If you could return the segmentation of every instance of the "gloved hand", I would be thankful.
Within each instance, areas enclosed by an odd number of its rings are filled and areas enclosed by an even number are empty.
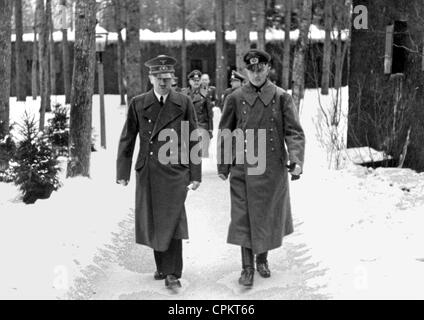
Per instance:
[[[285,167],[289,168],[288,169],[288,170],[291,175],[291,181],[295,181],[300,179],[300,174],[301,176],[302,171],[301,167],[297,164],[295,163],[291,163]]]
[[[129,182],[128,180],[118,180],[117,183],[123,186],[127,186]]]
[[[227,176],[223,174],[220,174],[218,175],[220,179],[221,178],[224,182],[225,181],[229,178]]]

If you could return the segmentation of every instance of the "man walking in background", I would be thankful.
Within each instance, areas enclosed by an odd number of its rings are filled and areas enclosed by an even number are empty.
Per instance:
[[[226,97],[237,89],[239,88],[245,83],[246,79],[242,74],[234,70],[233,70],[231,75],[230,82],[230,87],[225,90],[221,98],[221,101],[220,106],[222,112],[223,106],[224,106]]]
[[[153,249],[157,270],[154,275],[155,280],[165,280],[166,288],[173,289],[181,287],[179,279],[182,275],[183,262],[182,253],[182,239],[188,239],[188,230],[187,219],[184,205],[188,189],[196,190],[199,186],[201,181],[201,164],[193,162],[190,156],[191,151],[197,142],[191,140],[186,146],[184,141],[177,140],[178,148],[177,163],[166,163],[160,151],[168,141],[159,140],[159,135],[163,129],[181,133],[183,124],[188,122],[189,134],[197,129],[196,114],[191,100],[186,96],[170,89],[174,73],[175,59],[169,56],[161,55],[144,63],[150,69],[149,78],[154,88],[148,92],[134,98],[130,103],[126,121],[120,139],[117,160],[117,182],[125,186],[129,183],[134,149],[137,135],[140,139],[140,149],[135,166],[136,174],[136,195],[135,220],[136,242],[149,247]],[[189,164],[183,164],[182,158],[190,159]]]
[[[305,136],[299,121],[298,113],[289,94],[275,85],[269,79],[271,56],[263,51],[252,49],[243,56],[249,83],[229,95],[226,99],[219,127],[220,131],[227,129],[218,140],[218,173],[221,179],[225,180],[230,176],[231,198],[231,221],[228,234],[228,243],[241,246],[242,272],[239,281],[241,286],[252,287],[254,280],[254,255],[256,255],[256,269],[262,277],[267,278],[272,275],[268,265],[268,251],[281,246],[283,237],[293,232],[293,226],[289,194],[288,172],[292,174],[292,179],[298,179],[302,172],[304,158]],[[249,173],[253,165],[247,159],[252,159],[248,145],[254,146],[254,155],[265,157],[266,167],[264,172],[254,175]],[[235,157],[237,146],[233,141],[233,134],[236,130],[244,132],[244,151],[242,164]],[[265,134],[265,154],[258,155],[258,137],[261,129]],[[227,159],[225,141],[231,143],[231,155],[232,163],[225,163],[222,158]],[[245,135],[249,131],[254,133],[251,135]],[[248,141],[253,137],[254,141]]]
[[[188,95],[192,100],[195,109],[197,114],[198,124],[200,128],[204,129],[204,133],[202,135],[202,148],[201,152],[203,157],[205,158],[209,156],[209,144],[210,140],[213,136],[213,114],[212,105],[208,102],[208,98],[201,91],[201,79],[202,73],[198,70],[193,70],[188,76],[189,83],[189,87],[182,90],[182,93]]]

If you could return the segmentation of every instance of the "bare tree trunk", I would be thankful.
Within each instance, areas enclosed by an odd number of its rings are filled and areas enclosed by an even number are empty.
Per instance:
[[[83,176],[90,177],[91,136],[92,126],[92,98],[94,90],[95,66],[95,37],[96,15],[96,0],[77,0],[75,20],[76,19],[74,54],[74,65],[71,100],[70,127],[70,157],[67,168],[67,177]]]
[[[37,4],[38,20],[37,18],[38,26],[37,26],[39,37],[39,64],[41,105],[40,110],[40,114],[39,127],[40,131],[44,131],[45,121],[45,112],[50,109],[50,100],[49,67],[48,40],[49,40],[48,23],[48,19],[46,14],[43,0],[37,0]],[[46,0],[46,5],[50,4],[50,0]]]
[[[227,86],[226,63],[225,54],[226,56],[225,45],[225,0],[215,0],[215,19],[216,41],[216,84],[217,96],[220,98],[224,91]]]
[[[244,67],[243,57],[250,48],[250,23],[251,19],[250,12],[250,0],[236,0],[236,31],[237,35],[236,44],[236,67],[239,72],[243,71]]]
[[[15,48],[15,59],[16,93],[17,101],[26,101],[26,65],[23,54],[23,27],[22,4],[22,0],[15,0],[15,31],[16,35]]]
[[[325,36],[323,58],[322,74],[321,85],[321,93],[324,95],[328,95],[329,91],[330,78],[331,66],[331,59],[332,43],[331,39],[332,27],[332,0],[325,0]]]
[[[127,25],[126,46],[126,67],[125,67],[127,82],[127,101],[129,105],[132,98],[143,91],[142,86],[141,70],[140,33],[140,4],[138,0],[126,0],[127,20],[126,27]]]
[[[343,68],[345,59],[349,45],[349,40],[347,39],[343,45],[342,38],[342,32],[343,26],[347,24],[350,19],[350,7],[343,4],[339,4],[338,12],[337,16],[336,27],[338,33],[336,45],[335,71],[335,87],[338,91],[342,86],[342,82]]]
[[[65,10],[64,14],[64,19],[62,29],[62,47],[63,79],[64,83],[65,103],[68,104],[71,102],[71,80],[70,61],[70,57],[68,39],[68,27],[66,19],[67,4],[67,0],[61,0],[61,5],[63,6],[63,10]]]
[[[121,15],[122,12],[121,7],[121,2],[118,0],[113,0],[114,12],[114,21],[116,30],[118,35],[117,48],[117,64],[118,82],[118,86],[119,92],[121,99],[121,105],[126,105],[125,94],[125,86],[123,77],[124,73],[124,59],[125,54],[124,49],[124,44],[121,32],[123,28],[122,24]]]
[[[11,24],[12,4],[12,0],[2,0],[0,8],[0,138],[2,138],[9,133],[9,105],[10,93],[11,71]]]
[[[32,59],[31,83],[32,96],[33,100],[36,100],[38,95],[39,80],[38,65],[38,50],[37,29],[36,27],[37,23],[37,14],[35,14],[34,17],[34,25],[33,30],[34,36],[33,40]]]
[[[283,89],[288,90],[290,87],[290,55],[291,43],[290,34],[291,24],[292,4],[292,0],[285,0],[285,30],[284,47],[282,71],[282,85]]]
[[[311,21],[312,11],[312,0],[303,0],[302,9],[302,13],[299,30],[299,38],[296,45],[293,66],[293,99],[296,106],[299,111],[301,97],[305,79],[305,57],[309,36],[309,30]]]
[[[266,1],[268,0],[258,0],[256,5],[257,15],[257,32],[258,40],[257,44],[258,44],[257,48],[260,50],[265,50],[266,40]]]
[[[181,19],[182,35],[181,58],[182,62],[182,87],[185,88],[187,87],[187,57],[186,35],[186,11],[185,0],[181,0],[182,20]]]
[[[48,17],[49,25],[49,57],[50,79],[50,83],[51,93],[52,95],[56,95],[56,75],[55,54],[55,43],[53,37],[54,28],[53,24],[52,13],[52,5],[51,0],[50,1],[50,6],[46,7],[46,13]]]

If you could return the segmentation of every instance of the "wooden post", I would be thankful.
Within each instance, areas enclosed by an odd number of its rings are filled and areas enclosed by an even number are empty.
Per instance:
[[[183,88],[187,87],[187,58],[186,37],[186,13],[185,0],[181,0],[182,14],[182,45],[181,50],[182,70],[182,86]]]
[[[101,141],[101,145],[105,150],[106,148],[106,134],[105,113],[104,91],[104,70],[102,52],[98,52],[98,85],[99,89],[100,107],[100,123]]]

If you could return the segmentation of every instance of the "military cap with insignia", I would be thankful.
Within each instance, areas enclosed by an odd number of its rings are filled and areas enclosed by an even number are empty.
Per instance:
[[[242,74],[234,70],[232,72],[230,81],[237,80],[238,80],[242,82],[247,79],[242,75]]]
[[[145,66],[149,68],[149,74],[155,76],[159,78],[168,79],[172,79],[174,76],[175,71],[174,67],[177,62],[175,58],[165,55],[160,55],[156,57],[145,62]]]
[[[201,71],[197,70],[194,70],[190,72],[188,76],[188,79],[199,80],[200,80],[202,75]]]
[[[243,61],[245,62],[246,66],[256,65],[260,63],[270,63],[271,59],[271,56],[266,52],[261,50],[255,49],[250,49],[244,56]]]

